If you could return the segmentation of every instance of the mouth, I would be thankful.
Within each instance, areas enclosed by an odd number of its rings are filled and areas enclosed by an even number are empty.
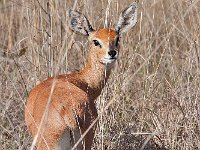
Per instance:
[[[115,59],[116,61],[117,57],[110,57],[108,58],[106,57],[102,59],[102,63],[107,64],[109,64],[115,62]]]

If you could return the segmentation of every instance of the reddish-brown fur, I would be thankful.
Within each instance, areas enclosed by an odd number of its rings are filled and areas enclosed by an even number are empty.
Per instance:
[[[109,50],[109,43],[113,43],[115,38],[117,34],[114,30],[108,29],[101,29],[94,32],[89,36],[90,41],[97,38],[101,40],[103,46],[101,50],[97,49],[92,43],[90,46],[90,52],[88,62],[85,68],[78,73],[62,75],[60,75],[54,78],[49,78],[33,88],[29,95],[25,111],[25,119],[28,129],[31,133],[34,138],[37,135],[40,124],[50,95],[53,82],[55,82],[55,86],[53,89],[53,94],[51,95],[50,104],[47,110],[46,118],[42,124],[38,139],[37,140],[37,148],[41,150],[47,149],[49,147],[51,150],[56,149],[56,146],[60,138],[65,130],[74,130],[80,127],[81,133],[84,133],[97,116],[97,111],[95,105],[95,99],[100,95],[101,91],[105,84],[110,73],[110,69],[106,68],[106,65],[100,61]],[[93,141],[95,127],[93,127],[84,138],[86,150],[90,149]]]

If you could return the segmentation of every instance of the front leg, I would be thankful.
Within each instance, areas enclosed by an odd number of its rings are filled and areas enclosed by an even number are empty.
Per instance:
[[[81,134],[82,135],[86,132],[88,128],[90,128],[89,130],[83,139],[79,144],[79,145],[83,145],[83,150],[91,150],[92,145],[95,133],[96,127],[96,123],[92,127],[91,125],[95,120],[97,117],[97,111],[95,106],[94,103],[91,103],[86,105],[84,111],[84,115],[80,116],[77,116],[76,121],[77,119],[77,130],[75,131],[74,132],[75,137],[74,144],[81,138]],[[81,129],[81,133],[80,131]]]
[[[85,137],[85,141],[83,142],[85,142],[84,147],[85,145],[85,150],[91,150],[92,145],[94,138],[96,126],[96,123],[88,132]]]

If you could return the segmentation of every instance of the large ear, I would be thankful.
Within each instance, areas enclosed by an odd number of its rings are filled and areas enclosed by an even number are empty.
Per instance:
[[[137,20],[137,3],[135,2],[133,3],[128,7],[121,12],[119,18],[118,22],[115,28],[116,31],[120,34],[124,32],[126,32],[130,29],[136,24]]]
[[[89,36],[90,32],[94,31],[87,18],[81,13],[70,9],[69,12],[69,20],[70,18],[69,25],[70,27],[73,31],[78,32],[86,36]]]

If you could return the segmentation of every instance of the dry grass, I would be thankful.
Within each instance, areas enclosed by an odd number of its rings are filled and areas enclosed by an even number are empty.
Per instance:
[[[94,144],[93,149],[125,150],[142,149],[150,149],[191,150],[200,149],[200,33],[200,2],[196,0],[139,0],[139,12],[138,16],[139,20],[137,26],[130,32],[124,35],[123,38],[120,57],[107,85],[97,101],[99,110],[107,105],[111,99],[112,103],[100,118]],[[56,66],[59,66],[59,73],[64,73],[73,72],[81,68],[84,64],[87,51],[87,41],[84,37],[77,35],[72,39],[73,44],[69,45],[72,33],[68,28],[66,10],[73,6],[74,2],[61,0],[54,1],[48,0],[0,0],[0,116],[0,149],[29,149],[32,140],[28,133],[24,123],[24,103],[26,102],[27,94],[37,82],[55,74]],[[109,6],[107,1],[80,0],[75,7],[86,14],[96,29],[104,26],[106,9],[109,9],[108,24],[113,27],[121,10],[132,2],[131,0],[123,1],[112,0]],[[61,65],[59,62],[59,56],[65,61]],[[63,55],[67,52],[66,56]]]

